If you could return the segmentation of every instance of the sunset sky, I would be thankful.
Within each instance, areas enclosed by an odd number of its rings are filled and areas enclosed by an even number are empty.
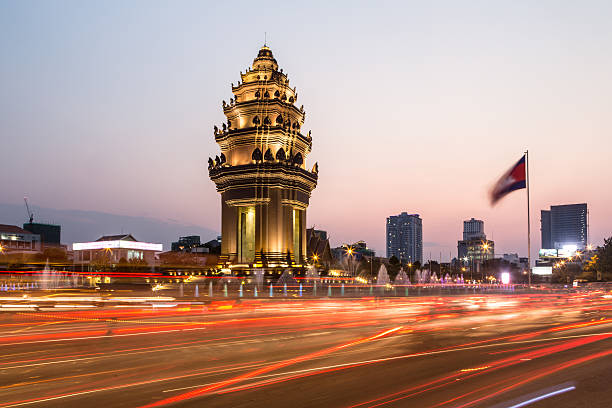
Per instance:
[[[362,239],[384,256],[385,217],[406,211],[423,217],[424,257],[447,260],[461,237],[463,219],[483,218],[488,238],[495,240],[496,253],[517,252],[526,257],[526,203],[524,190],[515,192],[491,209],[487,197],[489,188],[528,148],[531,156],[532,251],[540,247],[540,210],[555,204],[589,203],[591,243],[599,244],[612,234],[612,78],[612,1],[537,1],[259,2],[151,1],[1,1],[0,8],[0,168],[3,203],[20,203],[25,194],[38,206],[146,216],[220,230],[220,198],[207,174],[207,157],[219,154],[212,128],[224,121],[220,102],[231,98],[230,86],[252,62],[267,35],[269,47],[297,90],[307,113],[303,131],[312,129],[313,151],[306,159],[308,167],[319,162],[319,183],[308,211],[308,225],[329,231],[333,245]]]

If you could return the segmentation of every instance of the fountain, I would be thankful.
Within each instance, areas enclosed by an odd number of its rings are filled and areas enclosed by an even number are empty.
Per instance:
[[[380,269],[379,267],[378,275],[376,281],[377,285],[386,285],[390,283],[390,279],[386,268],[384,264],[381,264]]]
[[[305,278],[306,278],[306,281],[310,283],[310,282],[319,280],[319,274],[317,270],[314,265],[312,265],[308,267]]]
[[[255,286],[260,288],[263,287],[264,274],[264,270],[260,268],[254,270],[253,273],[255,279],[254,280]]]
[[[405,271],[401,268],[394,280],[394,285],[408,285],[410,284],[410,280]]]
[[[276,282],[277,285],[282,285],[282,284],[290,286],[297,286],[298,283],[295,278],[294,278],[290,269],[286,269]]]
[[[47,260],[43,270],[39,278],[32,284],[32,288],[39,287],[43,290],[65,288],[73,288],[82,285],[82,278],[80,274],[52,270]]]

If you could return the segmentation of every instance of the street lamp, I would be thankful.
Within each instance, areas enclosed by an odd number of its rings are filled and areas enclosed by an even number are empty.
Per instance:
[[[354,251],[351,245],[346,248],[346,253],[349,257],[348,266],[349,264],[349,271],[352,277],[354,274],[352,270],[352,258]]]
[[[487,243],[489,242],[482,241],[482,248],[483,252],[481,254],[481,260],[484,267],[484,262],[486,258],[486,254],[487,254],[490,247],[491,246]],[[482,268],[481,273],[481,278],[484,282],[484,268]]]

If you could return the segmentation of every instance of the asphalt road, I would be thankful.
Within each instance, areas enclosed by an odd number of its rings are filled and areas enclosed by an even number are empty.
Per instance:
[[[612,391],[609,384],[612,373],[612,300],[605,293],[596,292],[584,294],[463,296],[380,299],[258,300],[152,308],[146,302],[125,307],[107,307],[83,310],[27,311],[0,313],[0,407],[132,407],[165,406],[190,407],[445,407],[612,407]]]

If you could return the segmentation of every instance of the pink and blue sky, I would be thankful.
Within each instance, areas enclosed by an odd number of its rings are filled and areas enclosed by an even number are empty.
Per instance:
[[[612,3],[605,1],[445,1],[351,2],[59,1],[4,1],[0,3],[0,172],[2,176],[1,203],[20,203],[24,194],[41,207],[88,210],[151,217],[220,230],[220,199],[207,175],[206,159],[219,153],[211,129],[222,122],[221,100],[231,98],[230,85],[249,66],[268,32],[268,45],[298,91],[307,113],[304,130],[312,129],[313,150],[306,163],[320,163],[320,178],[308,211],[308,224],[329,231],[333,245],[363,239],[384,256],[385,217],[403,211],[422,214],[426,258],[455,255],[463,220],[473,217],[484,219],[486,232],[496,243],[496,253],[517,252],[526,255],[526,215],[524,191],[515,192],[491,209],[486,195],[491,184],[529,148],[531,163],[533,249],[539,248],[539,210],[554,204],[588,202],[590,213],[590,240],[596,244],[612,234],[612,191],[609,187],[612,170],[612,97]]]

